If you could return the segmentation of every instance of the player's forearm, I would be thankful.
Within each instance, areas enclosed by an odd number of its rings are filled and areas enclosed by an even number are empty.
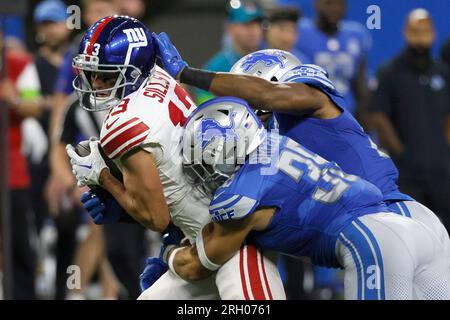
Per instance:
[[[117,201],[127,213],[137,221],[146,227],[154,231],[160,232],[164,230],[169,222],[168,213],[166,213],[167,219],[165,217],[164,212],[154,212],[134,196],[130,194],[124,185],[118,180],[107,170],[103,170],[100,175],[100,181],[101,187],[108,191]]]
[[[264,99],[261,99],[262,93],[266,92],[270,83],[262,79],[251,76],[240,75],[228,73],[219,73],[186,67],[180,73],[179,78],[181,82],[204,90],[209,91],[218,96],[234,96],[245,100],[252,105],[264,105]]]
[[[70,188],[76,185],[76,180],[73,174],[67,155],[64,144],[58,142],[53,145],[50,152],[50,166],[52,173],[55,177],[59,177],[66,188]]]
[[[53,98],[53,104],[52,102],[53,107],[51,111],[49,127],[49,134],[50,140],[53,144],[57,142],[59,133],[63,125],[63,116],[68,97],[64,94],[60,93],[56,93]]]
[[[291,85],[274,83],[254,76],[233,74],[229,73],[214,73],[187,67],[182,70],[179,76],[181,82],[192,85],[204,90],[209,91],[218,96],[232,96],[240,98],[247,101],[253,108],[266,110],[276,112],[290,113],[295,115],[303,113],[317,108],[320,101],[317,96],[309,86],[302,84]]]
[[[197,251],[195,247],[190,246],[182,249],[176,252],[173,258],[173,267],[178,276],[188,281],[196,281],[204,279],[208,277],[212,274],[212,271],[206,269],[201,263],[198,256]],[[168,257],[171,253],[170,251]]]
[[[43,102],[39,100],[40,101],[22,101],[14,107],[14,109],[20,116],[25,117],[32,117],[37,118],[42,114],[43,108]]]

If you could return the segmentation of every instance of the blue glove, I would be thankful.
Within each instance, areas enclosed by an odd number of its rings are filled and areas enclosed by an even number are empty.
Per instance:
[[[114,198],[109,193],[103,192],[99,190],[94,191],[90,190],[90,191],[84,193],[80,198],[84,208],[89,214],[93,220],[95,224],[105,224],[117,222],[120,218],[124,212],[124,210]]]
[[[158,35],[156,33],[152,33],[152,37],[153,37],[156,43],[161,61],[162,61],[164,68],[173,78],[176,78],[178,74],[182,71],[182,69],[189,65],[184,61],[174,45],[171,43],[170,39],[166,33],[163,32]]]
[[[168,269],[168,265],[160,258],[153,257],[146,259],[146,266],[143,272],[139,277],[141,290],[144,291],[153,285]]]
[[[184,235],[181,230],[177,227],[171,224],[166,230],[162,232],[162,241],[159,258],[163,259],[164,262],[167,258],[165,255],[170,247],[175,246],[179,246],[181,242],[181,241],[184,237]]]

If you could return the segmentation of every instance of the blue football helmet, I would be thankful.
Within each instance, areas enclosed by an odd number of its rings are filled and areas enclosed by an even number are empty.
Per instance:
[[[82,107],[89,111],[98,111],[105,110],[117,105],[124,97],[137,90],[154,69],[156,57],[156,47],[150,31],[145,25],[136,19],[126,16],[119,16],[115,15],[100,19],[87,30],[80,44],[79,54],[74,58],[72,63],[77,75],[73,82],[73,86],[78,95]]]

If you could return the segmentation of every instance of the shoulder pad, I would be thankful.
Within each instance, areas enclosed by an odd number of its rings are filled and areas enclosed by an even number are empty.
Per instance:
[[[335,93],[336,89],[334,85],[328,77],[328,73],[321,67],[313,64],[304,64],[294,68],[284,75],[280,80],[280,82],[292,82],[308,84],[321,90],[324,90]]]
[[[120,105],[110,110],[110,112],[105,119],[101,132],[100,143],[107,156],[113,159],[116,159],[141,143],[144,142],[150,130],[149,126],[142,121],[138,116],[127,114],[126,110],[129,99],[125,99]]]
[[[244,196],[237,194],[226,193],[225,191],[220,192],[220,188],[218,194],[217,192],[210,204],[209,209],[210,214],[214,222],[219,222],[227,220],[238,220],[243,218],[253,213],[258,205],[258,201],[254,199]]]

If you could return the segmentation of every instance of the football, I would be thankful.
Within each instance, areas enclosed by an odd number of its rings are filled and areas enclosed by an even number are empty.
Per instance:
[[[122,182],[123,182],[123,176],[122,174],[115,163],[106,155],[101,146],[102,145],[99,145],[99,149],[100,153],[106,164],[109,168],[112,175],[117,179]],[[75,150],[77,154],[83,157],[88,156],[90,153],[89,140],[85,140],[83,141],[82,141],[76,145]]]
[[[75,150],[77,154],[83,157],[88,156],[90,153],[89,140],[85,140],[83,141],[82,141],[76,145]]]

